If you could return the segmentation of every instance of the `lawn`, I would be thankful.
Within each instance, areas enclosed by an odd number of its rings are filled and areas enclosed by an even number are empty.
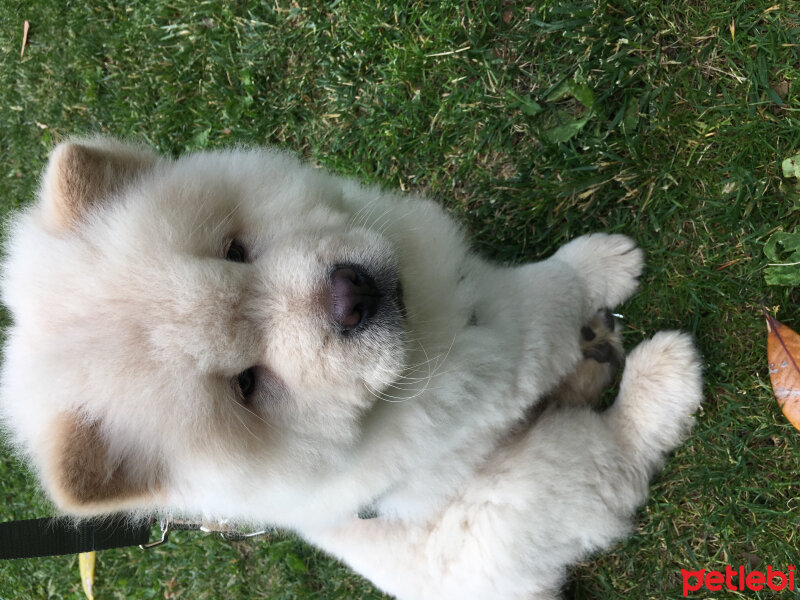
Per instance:
[[[765,285],[763,246],[773,231],[796,231],[800,214],[799,181],[782,177],[781,161],[800,152],[800,2],[693,0],[486,2],[285,1],[157,0],[136,3],[112,1],[4,0],[0,12],[0,207],[2,214],[31,202],[45,158],[55,142],[73,134],[101,132],[144,141],[169,154],[234,144],[276,144],[334,171],[396,188],[424,192],[443,204],[470,231],[480,251],[511,264],[546,256],[571,237],[594,230],[625,232],[638,240],[649,257],[639,293],[622,308],[628,348],[659,329],[679,328],[693,332],[705,359],[706,397],[695,432],[655,480],[633,537],[575,567],[565,591],[567,598],[682,598],[680,569],[779,568],[798,563],[800,512],[800,435],[783,417],[769,388],[762,301],[786,324],[800,330],[797,290]],[[111,550],[99,555],[97,598],[382,598],[378,592],[343,567],[289,536],[233,544],[185,531],[157,551]],[[74,556],[0,563],[0,598],[82,598]],[[5,450],[0,450],[0,520],[44,516],[51,511],[28,472]],[[771,592],[730,592],[725,597],[768,598]],[[30,28],[22,56],[24,20]],[[698,591],[692,597],[719,597]]]

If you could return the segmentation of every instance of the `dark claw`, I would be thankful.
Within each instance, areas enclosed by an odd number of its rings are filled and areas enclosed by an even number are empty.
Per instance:
[[[615,318],[613,314],[610,309],[605,309],[603,316],[603,321],[607,329],[612,332],[615,330]]]

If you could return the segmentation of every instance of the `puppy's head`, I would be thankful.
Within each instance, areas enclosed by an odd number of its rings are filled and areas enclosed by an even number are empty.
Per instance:
[[[335,179],[275,151],[234,151],[199,154],[171,161],[144,149],[103,139],[64,143],[54,150],[44,176],[37,204],[11,221],[1,292],[13,318],[5,348],[0,411],[14,442],[31,458],[55,502],[68,512],[80,514],[162,506],[167,501],[180,503],[183,482],[200,471],[213,482],[232,480],[231,494],[241,482],[312,471],[358,437],[360,416],[404,368],[405,342],[402,294],[395,250],[378,230],[364,226]]]

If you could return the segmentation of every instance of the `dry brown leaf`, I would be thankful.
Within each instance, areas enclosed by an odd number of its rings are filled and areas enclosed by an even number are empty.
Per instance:
[[[785,416],[796,429],[800,430],[800,335],[773,318],[768,312],[764,310],[768,328],[767,351],[771,384],[778,403]]]
[[[28,20],[25,20],[23,26],[23,35],[20,58],[23,58],[27,42],[29,30],[30,25]]]
[[[789,91],[790,85],[789,81],[785,80],[774,82],[771,86],[773,90],[781,100],[785,100],[787,96]]]

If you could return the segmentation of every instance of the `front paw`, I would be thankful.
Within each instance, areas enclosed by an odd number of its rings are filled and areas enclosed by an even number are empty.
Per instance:
[[[620,393],[614,407],[614,416],[618,419],[617,430],[629,439],[639,451],[654,454],[670,451],[678,445],[694,423],[693,413],[698,409],[703,397],[702,360],[689,334],[672,331],[661,331],[650,340],[640,343],[628,357],[620,386]]]
[[[644,266],[644,254],[632,239],[624,235],[616,234],[593,233],[576,238],[558,250],[553,258],[566,263],[574,269],[584,281],[592,312],[605,307],[614,307],[630,297],[634,293]]]

